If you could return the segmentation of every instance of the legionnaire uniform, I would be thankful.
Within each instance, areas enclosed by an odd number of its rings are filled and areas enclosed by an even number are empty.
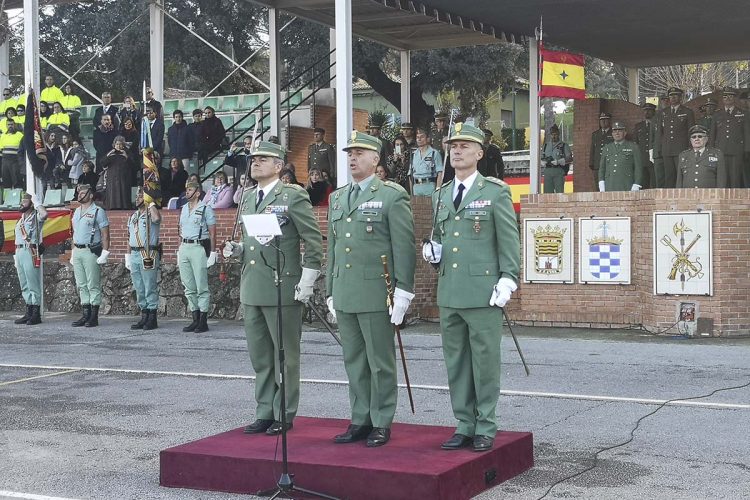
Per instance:
[[[674,188],[676,183],[676,176],[679,154],[684,150],[689,148],[689,130],[695,123],[694,112],[684,105],[680,104],[675,106],[671,105],[657,113],[657,121],[656,136],[654,146],[654,157],[663,159],[663,171],[664,185],[658,187]],[[682,96],[682,90],[673,87],[669,89],[668,95],[677,95]],[[661,177],[661,172],[655,171],[657,178]],[[659,167],[658,162],[655,167]]]
[[[690,149],[682,152],[679,157],[679,162],[676,183],[676,188],[723,188],[728,187],[728,173],[722,152],[718,148],[704,147],[703,150]],[[695,125],[689,130],[690,134],[701,133],[707,136],[708,132],[702,125]]]
[[[624,140],[606,145],[602,153],[599,172],[600,191],[636,191],[640,189],[643,175],[643,166],[640,149],[633,141]],[[615,122],[612,130],[625,130],[625,125],[620,122]]]
[[[130,253],[126,255],[126,264],[129,268],[139,307],[141,311],[141,321],[131,325],[131,329],[138,329],[151,330],[157,328],[157,311],[159,303],[158,280],[158,271],[160,267],[159,240],[161,221],[147,216],[149,208],[144,204],[145,210],[137,209],[128,220],[129,243]],[[149,224],[147,232],[147,223]]]
[[[601,112],[599,117],[600,123],[600,128],[592,133],[589,161],[589,166],[591,170],[598,170],[600,164],[601,154],[605,145],[613,142],[612,131],[608,123],[606,128],[601,128],[601,122],[604,120],[608,122],[611,118],[611,114],[605,112]]]
[[[545,143],[542,150],[542,158],[545,162],[544,175],[544,193],[564,193],[565,176],[568,170],[568,166],[572,161],[572,153],[569,146],[560,140],[553,143],[551,136]],[[551,134],[555,130],[559,135],[559,129],[555,124],[550,130]]]
[[[258,185],[246,191],[241,202],[241,215],[262,214],[275,214],[279,220],[282,232],[279,242],[284,261],[281,276],[281,293],[282,323],[285,359],[286,422],[290,429],[298,409],[300,380],[300,347],[303,304],[312,294],[314,283],[319,273],[322,259],[322,237],[307,190],[295,184],[284,184],[277,179],[262,187]],[[279,374],[279,350],[277,334],[277,300],[275,278],[276,252],[273,247],[261,244],[244,230],[241,244],[231,244],[232,251],[230,255],[241,256],[242,266],[240,297],[244,310],[244,325],[249,354],[255,373],[256,422],[245,428],[245,433],[266,433],[272,435],[281,433],[281,398]],[[261,142],[251,155],[255,157],[277,158],[283,161],[285,151],[283,147],[269,142]],[[299,252],[304,241],[304,260]],[[225,245],[225,257],[229,253]]]
[[[410,164],[409,175],[412,177],[413,185],[412,193],[416,196],[430,196],[435,189],[437,177],[443,172],[443,163],[440,151],[435,149],[428,145],[427,150],[423,153],[420,148],[415,149],[412,155]]]
[[[108,248],[103,247],[102,229],[109,227],[109,223],[105,210],[92,202],[85,209],[82,205],[75,209],[72,219],[73,239],[73,246],[71,259],[82,308],[82,317],[71,325],[77,327],[83,326],[90,327],[98,326],[98,315],[102,297],[100,264],[106,264],[109,253]],[[93,196],[92,187],[87,185],[78,185],[78,191],[79,201],[89,196]]]
[[[474,172],[462,181],[456,177],[433,194],[433,208],[437,213],[432,242],[423,245],[423,258],[438,266],[437,303],[440,309],[443,351],[447,369],[452,409],[458,424],[455,435],[442,445],[443,449],[456,449],[473,444],[474,451],[486,451],[492,447],[497,430],[496,410],[500,387],[500,362],[503,313],[501,309],[517,286],[520,262],[519,232],[509,186],[503,181]],[[470,125],[456,123],[449,140],[483,143],[483,131]]]
[[[192,322],[187,326],[183,328],[183,332],[191,332],[200,333],[208,331],[207,321],[210,304],[210,290],[208,284],[208,268],[216,262],[216,253],[212,252],[207,257],[206,248],[213,249],[209,227],[215,226],[216,222],[213,208],[201,201],[191,210],[189,201],[182,207],[179,221],[181,241],[178,251],[178,262],[181,281],[185,289],[185,295],[192,314]],[[200,185],[196,181],[187,183],[186,189],[199,189]]]
[[[728,175],[728,183],[726,187],[735,188],[750,187],[748,175],[744,171],[744,156],[750,152],[750,124],[746,111],[735,104],[729,109],[723,107],[714,113],[714,120],[713,127],[709,133],[709,144],[718,149],[723,153]],[[736,95],[737,91],[733,89],[725,89],[723,95]]]
[[[368,446],[378,446],[387,443],[396,408],[397,392],[396,358],[394,348],[394,329],[386,302],[386,287],[381,256],[387,256],[391,276],[394,284],[396,301],[401,297],[413,298],[415,263],[413,217],[408,194],[399,184],[389,181],[382,181],[373,174],[358,182],[352,182],[330,194],[329,200],[327,272],[326,281],[329,309],[334,309],[341,334],[345,367],[347,373],[352,417],[350,426],[346,433],[335,438],[336,443],[347,443],[368,437]],[[354,131],[346,149],[380,150],[379,139]]]
[[[335,179],[337,174],[336,167],[336,152],[334,146],[323,141],[319,144],[314,142],[308,146],[308,171],[314,168],[327,173],[332,184],[335,185]],[[325,130],[316,127],[315,131],[325,133]]]
[[[19,219],[15,226],[15,254],[14,259],[23,298],[26,304],[26,313],[22,317],[15,320],[15,324],[35,325],[41,323],[41,302],[43,291],[42,275],[40,267],[40,244],[42,240],[42,228],[48,214],[43,207],[38,211],[31,202],[32,197],[29,193],[23,195],[23,200],[28,200],[28,204],[22,202],[22,211]]]
[[[644,168],[643,171],[643,189],[648,189],[657,186],[654,169],[654,164],[652,160],[655,135],[655,122],[654,118],[655,114],[656,106],[650,103],[645,103],[642,107],[647,114],[647,118],[636,124],[635,129],[633,133],[634,141],[639,147]]]

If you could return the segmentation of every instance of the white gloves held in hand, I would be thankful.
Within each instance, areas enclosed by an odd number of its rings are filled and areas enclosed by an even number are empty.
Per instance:
[[[603,180],[598,182],[598,187],[600,192],[605,192],[605,180],[604,182]]]
[[[334,307],[333,300],[332,296],[330,296],[326,298],[326,303],[328,310],[332,317],[335,323],[336,322],[337,322],[336,312]]]
[[[242,243],[238,243],[233,241],[226,241],[223,247],[222,253],[225,258],[236,257],[240,257],[244,251],[244,247]]]
[[[101,255],[96,259],[97,264],[106,264],[110,253],[108,250],[103,249]]]
[[[305,303],[313,296],[314,290],[314,284],[321,271],[318,270],[306,268],[302,268],[302,274],[299,282],[295,287],[294,300]]]
[[[415,294],[407,292],[398,288],[396,288],[394,292],[393,303],[389,308],[390,319],[392,324],[399,325],[403,322],[405,314],[408,309],[411,302],[415,296]]]
[[[565,158],[558,158],[560,159],[556,160],[557,165],[563,167],[566,165],[566,162]]]
[[[637,184],[633,184],[631,188],[631,191],[639,191],[641,188],[641,186]]]
[[[125,256],[125,267],[127,270],[132,272],[132,256],[130,253],[126,253]]]
[[[217,262],[218,254],[216,251],[212,251],[207,259],[207,262],[206,267],[209,268],[211,267]]]
[[[512,279],[506,278],[500,278],[496,285],[494,286],[492,295],[489,302],[490,306],[504,307],[509,300],[513,292],[517,289],[517,285]]]
[[[442,245],[432,240],[428,242],[423,243],[422,248],[422,255],[424,260],[432,264],[436,264],[440,262],[441,258],[442,250]]]

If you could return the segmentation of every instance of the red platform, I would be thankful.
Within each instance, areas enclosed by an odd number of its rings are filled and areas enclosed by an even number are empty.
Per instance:
[[[352,500],[401,499],[459,500],[470,498],[533,467],[533,438],[531,433],[498,432],[493,450],[479,454],[468,449],[445,451],[440,449],[440,443],[450,437],[455,428],[405,424],[393,424],[391,442],[380,448],[367,448],[364,441],[342,445],[334,444],[331,437],[344,431],[349,422],[344,420],[297,417],[288,440],[290,470],[296,483],[301,487]],[[281,440],[267,435],[244,435],[241,428],[161,451],[160,456],[160,482],[161,486],[251,494],[274,488],[281,472]]]

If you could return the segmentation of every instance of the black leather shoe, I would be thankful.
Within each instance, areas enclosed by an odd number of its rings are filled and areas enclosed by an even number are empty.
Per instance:
[[[252,434],[263,433],[267,431],[271,427],[275,420],[269,419],[258,419],[251,424],[250,424],[245,427],[243,432],[246,434]]]
[[[473,441],[472,437],[457,433],[449,439],[441,444],[441,448],[445,450],[455,450],[469,446]]]
[[[487,451],[492,449],[494,442],[494,438],[486,436],[480,435],[476,435],[473,439],[473,450],[477,452]]]
[[[368,425],[361,426],[352,424],[348,426],[347,431],[343,434],[338,435],[334,437],[334,443],[341,444],[350,443],[362,440],[368,437],[373,428]]]
[[[379,428],[375,427],[369,434],[367,438],[367,447],[378,447],[384,445],[389,441],[390,437],[390,428]]]
[[[282,423],[279,421],[274,421],[272,425],[265,431],[267,435],[279,435],[282,431]],[[293,428],[293,422],[287,422],[286,427],[287,432]]]

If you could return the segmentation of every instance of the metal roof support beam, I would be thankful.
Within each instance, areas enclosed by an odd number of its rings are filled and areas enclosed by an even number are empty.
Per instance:
[[[163,102],[164,94],[164,9],[163,0],[152,0],[149,6],[150,30],[150,87],[153,93],[153,98]]]
[[[36,94],[39,90],[38,87],[40,80],[39,41],[39,0],[25,0],[23,5],[24,11],[23,21],[24,25],[24,88],[21,95],[28,91],[31,86]],[[41,180],[37,179],[32,170],[31,165],[27,157],[26,162],[26,191],[33,194],[42,192]]]
[[[539,90],[538,86],[539,78],[538,43],[537,39],[529,39],[529,114],[530,146],[530,194],[540,194],[540,111]]]
[[[9,87],[10,80],[9,79],[9,44],[8,39],[0,45],[0,89],[4,89]]]
[[[410,99],[411,85],[410,81],[411,71],[410,51],[406,50],[401,50],[400,55],[400,105],[401,123],[410,122],[410,112],[411,104]]]
[[[279,13],[277,9],[269,7],[268,12],[269,40],[269,54],[270,96],[270,134],[280,138],[280,66],[281,62],[280,55],[280,30],[278,29],[279,19]]]
[[[628,85],[628,101],[635,104],[639,104],[640,99],[639,92],[639,68],[627,67]]]
[[[336,110],[337,187],[342,187],[349,182],[349,174],[347,155],[342,149],[347,143],[350,133],[353,129],[353,111],[352,78],[353,71],[352,56],[352,17],[351,0],[335,0],[336,68],[337,75],[335,88]]]
[[[331,28],[329,31],[329,48],[330,58],[329,62],[330,66],[329,72],[331,79],[330,84],[330,88],[335,89],[336,87],[336,78],[335,80],[336,72],[336,56],[335,52],[336,44],[336,34],[335,29]]]

